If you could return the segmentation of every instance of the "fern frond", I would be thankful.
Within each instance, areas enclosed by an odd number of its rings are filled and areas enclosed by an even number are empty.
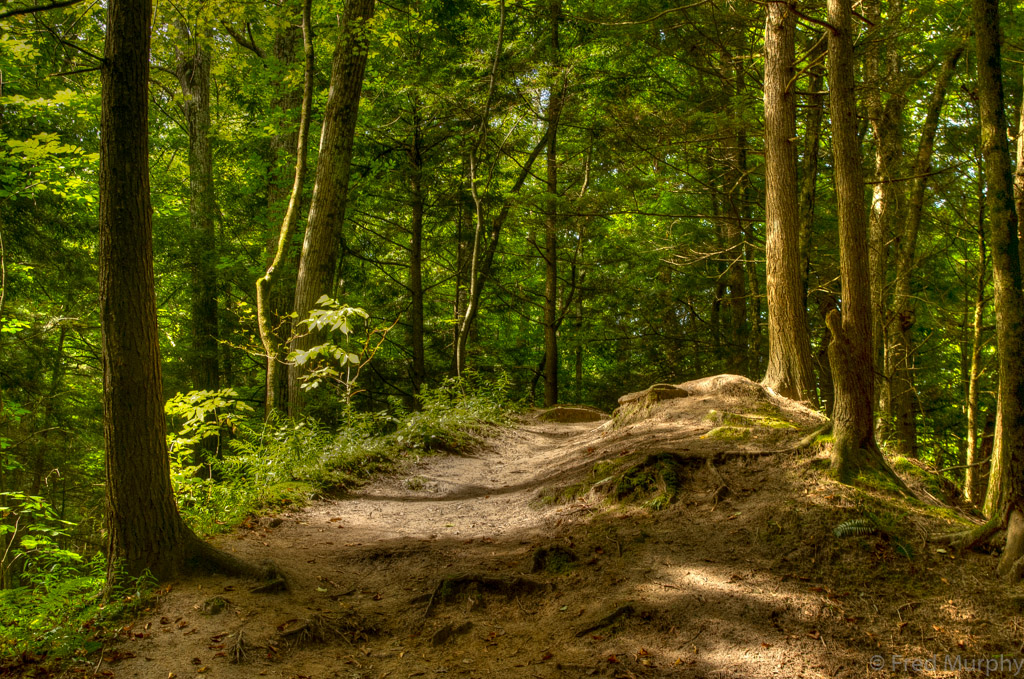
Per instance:
[[[863,518],[857,518],[842,523],[835,527],[833,531],[834,535],[838,538],[844,538],[856,536],[864,536],[877,532],[878,528],[872,520]]]

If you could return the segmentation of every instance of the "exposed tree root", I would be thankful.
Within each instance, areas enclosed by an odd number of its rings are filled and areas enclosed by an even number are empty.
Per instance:
[[[255,650],[260,647],[249,642],[244,634],[243,630],[239,629],[233,636],[234,637],[227,649],[227,654],[230,662],[234,664],[240,664],[246,662]]]
[[[623,618],[634,614],[636,610],[632,604],[624,604],[616,609],[577,631],[574,635],[578,638],[595,631],[610,626]]]
[[[184,572],[215,572],[225,575],[262,580],[279,580],[286,583],[284,575],[276,565],[271,562],[256,564],[243,560],[215,547],[193,535],[188,538],[186,542],[184,565]]]
[[[998,574],[1006,577],[1012,582],[1018,582],[1024,574],[1024,514],[1019,508],[1015,508],[1010,511],[1006,522],[1007,532],[1007,541],[997,569]]]
[[[432,617],[438,606],[456,601],[461,597],[484,593],[501,595],[510,600],[519,595],[530,594],[543,590],[550,589],[551,585],[544,584],[536,581],[518,577],[509,579],[497,578],[478,575],[466,575],[442,579],[429,597],[424,617]]]
[[[827,435],[832,432],[833,425],[830,420],[820,427],[812,431],[801,439],[798,443],[786,452],[799,452],[810,448],[819,437]]]
[[[353,614],[348,615],[323,613],[314,615],[299,626],[280,635],[281,639],[296,645],[304,645],[328,643],[336,639],[342,639],[351,644],[361,641],[368,641],[370,636],[378,633],[378,629],[358,616]]]
[[[988,544],[997,533],[1001,530],[1002,522],[1000,517],[994,517],[970,530],[937,536],[933,541],[947,545],[959,552],[976,549]]]

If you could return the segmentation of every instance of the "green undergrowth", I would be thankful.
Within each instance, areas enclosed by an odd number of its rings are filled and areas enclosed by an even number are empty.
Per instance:
[[[418,412],[368,413],[346,407],[336,427],[327,427],[310,420],[273,419],[266,423],[239,400],[233,389],[179,395],[166,404],[176,431],[168,437],[172,483],[177,504],[186,523],[201,537],[232,529],[253,514],[302,505],[315,496],[356,487],[418,455],[466,450],[490,427],[508,422],[511,409],[504,397],[506,382],[487,383],[469,376],[423,391]],[[54,668],[88,660],[95,667],[96,654],[113,635],[124,632],[122,620],[147,606],[153,583],[142,578],[129,587],[103,596],[105,569],[102,555],[74,551],[73,524],[61,520],[43,498],[0,492],[0,576],[0,663],[0,669],[24,663]]]
[[[148,575],[135,579],[122,578],[123,586],[103,597],[105,565],[102,555],[98,554],[83,564],[74,559],[64,559],[60,564],[52,564],[49,570],[23,573],[19,586],[0,591],[0,665],[15,669],[22,663],[28,665],[37,663],[42,667],[78,665],[92,669],[96,664],[95,655],[116,638],[127,633],[124,623],[137,615],[155,601],[155,583]]]
[[[273,419],[265,423],[233,415],[237,402],[232,391],[198,392],[177,398],[194,403],[190,410],[169,403],[168,412],[189,414],[178,434],[171,437],[172,473],[178,504],[187,522],[201,536],[229,530],[251,514],[299,505],[318,495],[348,491],[383,473],[392,471],[410,456],[435,453],[458,453],[475,443],[487,428],[507,422],[511,409],[504,396],[507,385],[502,379],[492,384],[471,376],[447,381],[435,388],[426,389],[419,395],[420,410],[412,412],[363,412],[341,405],[340,426],[325,427],[312,420]],[[202,464],[191,464],[204,427],[231,426],[236,433],[222,445],[223,454],[207,456]]]

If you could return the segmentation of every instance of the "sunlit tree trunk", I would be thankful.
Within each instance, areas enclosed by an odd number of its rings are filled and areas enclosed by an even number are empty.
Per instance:
[[[765,32],[765,79],[764,88],[765,134],[766,248],[769,356],[764,384],[790,398],[816,402],[806,311],[804,304],[800,266],[799,220],[795,141],[796,137],[795,50],[796,16],[791,5],[785,2],[768,2]]]
[[[303,7],[302,25],[304,62],[304,85],[299,128],[296,140],[297,147],[296,162],[288,205],[272,250],[271,258],[264,274],[256,283],[257,324],[267,361],[265,414],[269,418],[272,413],[281,411],[286,405],[282,398],[286,391],[287,381],[280,378],[288,373],[284,361],[284,348],[279,328],[275,327],[281,320],[281,308],[274,309],[274,289],[281,279],[281,272],[285,265],[292,239],[297,231],[301,207],[301,194],[307,171],[307,151],[312,105],[314,70],[315,66],[311,22],[311,0],[305,0]]]
[[[347,203],[354,139],[364,75],[369,49],[369,22],[374,12],[375,0],[350,0],[346,5],[332,63],[330,89],[326,105],[314,186],[300,259],[295,295],[294,312],[299,320],[307,318],[319,297],[332,293]],[[304,371],[302,366],[290,365],[288,384],[289,414],[294,417],[301,413],[304,401],[300,383]],[[324,339],[318,332],[297,334],[291,343],[291,350],[308,350]]]

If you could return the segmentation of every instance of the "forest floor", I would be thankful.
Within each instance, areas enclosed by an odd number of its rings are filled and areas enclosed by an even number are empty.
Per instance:
[[[288,591],[254,594],[252,583],[212,575],[166,586],[151,610],[123,630],[122,638],[85,675],[153,679],[500,677],[761,677],[1014,676],[1023,657],[1024,615],[1010,603],[1013,591],[995,579],[993,555],[948,553],[931,537],[965,525],[961,510],[938,505],[918,483],[919,502],[841,485],[829,480],[823,455],[795,445],[820,424],[819,416],[742,378],[721,376],[682,385],[686,398],[640,400],[629,415],[596,422],[559,423],[528,416],[461,455],[429,455],[353,494],[256,520],[216,543],[245,559],[272,559],[287,575]],[[976,664],[1002,655],[1002,668]]]

